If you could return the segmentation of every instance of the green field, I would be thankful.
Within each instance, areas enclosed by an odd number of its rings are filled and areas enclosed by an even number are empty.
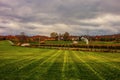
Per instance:
[[[120,80],[120,53],[110,53],[92,52],[73,51],[65,50],[60,50],[48,49],[30,48],[21,47],[11,46],[8,41],[0,41],[0,80]]]
[[[89,44],[120,44],[120,42],[110,41],[90,41]],[[74,42],[72,41],[64,41],[60,40],[62,41],[45,41],[45,44],[72,44]],[[87,44],[83,41],[78,41],[78,44]],[[31,42],[31,44],[39,44],[39,42]]]

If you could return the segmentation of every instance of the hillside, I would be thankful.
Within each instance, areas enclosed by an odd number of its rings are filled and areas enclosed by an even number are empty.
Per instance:
[[[60,50],[49,49],[31,48],[21,47],[11,46],[9,42],[7,41],[0,41],[0,79],[3,80],[119,80],[120,78],[120,54],[118,53],[111,53],[93,52],[86,52],[78,51]]]

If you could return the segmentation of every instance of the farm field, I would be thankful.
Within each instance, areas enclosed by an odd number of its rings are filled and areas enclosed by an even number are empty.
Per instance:
[[[48,49],[34,48],[18,47],[9,45],[11,44],[7,41],[0,41],[0,80],[120,80],[120,53],[112,53],[94,52],[86,52],[78,51],[62,50]]]
[[[90,41],[89,44],[112,44],[112,45],[116,44],[120,44],[120,42],[110,41]],[[45,41],[45,44],[72,44],[74,42],[72,41],[64,41],[60,40],[62,41]],[[78,41],[78,44],[84,44],[86,43],[82,41]],[[34,42],[32,43],[31,41],[31,44],[39,44],[39,42]]]

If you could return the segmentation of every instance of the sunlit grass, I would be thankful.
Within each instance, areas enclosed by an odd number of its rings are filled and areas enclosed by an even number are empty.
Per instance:
[[[12,46],[7,42],[9,41],[0,41],[0,80],[120,80],[120,54],[118,53],[112,53],[94,52],[85,52],[79,51],[61,50],[48,49],[32,48],[20,47]]]

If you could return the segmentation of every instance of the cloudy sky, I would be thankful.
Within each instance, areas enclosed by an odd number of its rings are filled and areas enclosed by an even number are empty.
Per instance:
[[[29,35],[34,35],[39,34],[44,35],[48,35],[52,32],[57,32],[59,33],[68,32],[74,35],[84,35],[88,34],[92,35],[109,34],[114,34],[119,33],[120,29],[120,4],[119,6],[120,0],[0,0],[0,35],[14,34],[20,34],[20,32],[24,32]]]

